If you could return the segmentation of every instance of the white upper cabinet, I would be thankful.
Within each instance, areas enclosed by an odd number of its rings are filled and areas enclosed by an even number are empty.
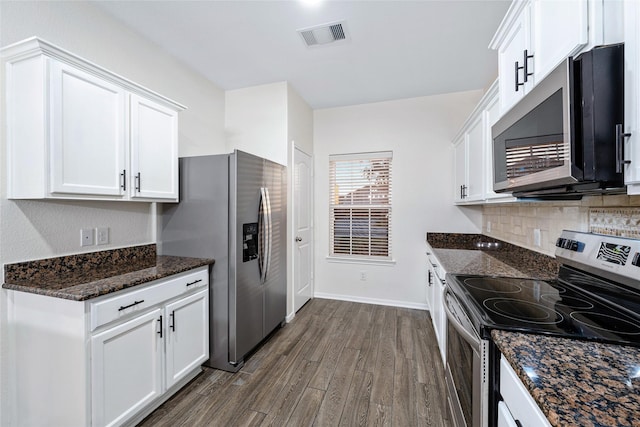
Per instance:
[[[85,194],[107,195],[120,197],[124,194],[119,174],[125,170],[125,150],[126,144],[125,121],[125,92],[122,88],[61,62],[51,62],[51,69],[51,184],[50,193]],[[14,142],[19,143],[20,137]]]
[[[500,110],[503,115],[543,78],[567,57],[578,53],[585,48],[602,42],[602,33],[601,28],[589,31],[589,14],[593,15],[593,22],[599,22],[599,28],[603,25],[602,0],[515,0],[510,7],[489,47],[498,51],[500,90]]]
[[[522,10],[515,18],[512,24],[506,32],[498,48],[499,86],[499,95],[501,111],[505,112],[522,98],[527,90],[532,86],[531,65],[531,58],[524,56],[530,52],[530,7],[526,3]],[[527,70],[524,69],[526,64]]]
[[[484,163],[484,149],[486,142],[485,136],[486,122],[485,111],[483,110],[471,123],[466,134],[467,138],[467,182],[466,201],[473,201],[484,199],[484,174],[485,170]]]
[[[9,199],[34,199],[53,198],[107,200],[178,201],[178,113],[185,107],[38,38],[31,38],[0,50],[6,69],[7,164],[7,191]]]
[[[467,151],[466,136],[463,132],[457,139],[453,141],[454,171],[454,202],[459,203],[464,201],[467,182],[467,174],[466,165]]]
[[[177,176],[178,166],[177,138],[178,134],[178,120],[176,111],[149,100],[136,95],[131,95],[131,121],[130,125],[131,133],[131,181],[130,192],[132,198],[153,198],[178,199],[178,180]]]
[[[587,0],[533,0],[531,8],[532,33],[531,37],[533,60],[534,81],[538,82],[569,56],[577,52],[588,43],[588,23]]]
[[[498,108],[499,100],[498,91],[499,81],[496,81],[487,91],[467,120],[453,142],[454,168],[454,203],[459,204],[480,204],[499,199],[504,202],[508,199],[514,200],[511,194],[497,193],[493,192],[493,146],[491,132],[491,127],[497,120],[499,116]]]
[[[624,4],[625,57],[625,127],[624,132],[628,135],[623,135],[624,143],[624,155],[626,162],[624,172],[628,195],[640,195],[640,80],[638,76],[640,69],[640,17],[640,3],[636,0],[627,0]]]

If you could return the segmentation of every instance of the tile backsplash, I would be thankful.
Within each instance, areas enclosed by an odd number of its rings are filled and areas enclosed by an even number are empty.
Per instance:
[[[483,234],[548,255],[553,255],[555,251],[555,242],[563,229],[640,238],[640,196],[614,195],[616,196],[596,196],[586,197],[580,201],[550,202],[524,202],[496,205],[484,205],[483,210]],[[535,245],[534,235],[536,229],[540,231],[540,246]]]
[[[640,208],[626,207],[628,208],[591,208],[589,211],[589,231],[595,233],[612,235],[640,239]]]

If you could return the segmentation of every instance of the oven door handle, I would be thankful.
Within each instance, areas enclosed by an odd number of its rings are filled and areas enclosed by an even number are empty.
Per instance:
[[[465,329],[458,319],[456,315],[452,312],[448,305],[449,303],[448,294],[455,302],[455,297],[450,291],[448,287],[445,287],[443,294],[443,305],[447,318],[450,323],[462,337],[466,341],[473,346],[473,347],[477,352],[481,352],[481,341],[479,337]]]

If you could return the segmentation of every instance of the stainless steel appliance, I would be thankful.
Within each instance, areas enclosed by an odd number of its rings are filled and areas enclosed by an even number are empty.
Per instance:
[[[180,158],[180,204],[163,206],[160,243],[161,254],[214,258],[210,291],[210,359],[205,364],[214,368],[235,372],[240,369],[246,356],[277,327],[284,323],[286,312],[286,174],[283,166],[241,151],[230,154]]]
[[[494,191],[499,192],[512,192],[519,197],[560,198],[579,198],[583,193],[621,190],[624,186],[623,172],[624,158],[623,154],[624,84],[624,67],[623,44],[595,48],[575,58],[568,58],[536,86],[492,127],[494,162]]]
[[[556,244],[556,258],[562,262],[557,280],[548,281],[525,278],[494,277],[470,275],[446,275],[445,306],[448,321],[446,381],[449,403],[456,426],[494,426],[497,421],[497,406],[500,399],[497,377],[499,354],[490,338],[491,329],[496,329],[552,335],[576,339],[640,346],[640,240],[568,231],[564,231]]]

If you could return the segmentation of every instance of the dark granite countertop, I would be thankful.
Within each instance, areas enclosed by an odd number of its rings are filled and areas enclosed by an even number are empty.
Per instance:
[[[442,267],[447,273],[458,274],[473,274],[494,276],[495,275],[513,277],[523,277],[524,273],[508,265],[480,250],[454,249],[433,249],[432,252],[435,256]]]
[[[167,256],[157,256],[155,244],[46,259],[5,265],[5,281],[3,288],[13,290],[39,294],[59,298],[81,301],[87,300],[149,282],[196,268],[214,263],[214,259]]]
[[[601,426],[640,426],[640,348],[582,341],[539,335],[493,330],[492,337],[497,346],[553,426],[578,426],[582,427]]]
[[[460,274],[471,274],[516,277],[527,277],[545,280],[551,280],[557,277],[559,263],[552,257],[539,253],[493,238],[478,234],[446,233],[433,233],[429,232],[426,236],[426,242],[431,248],[433,253],[447,273]]]

